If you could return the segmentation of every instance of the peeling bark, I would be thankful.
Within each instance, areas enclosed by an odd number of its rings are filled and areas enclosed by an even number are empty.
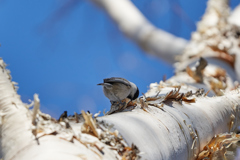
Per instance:
[[[161,159],[201,159],[205,157],[212,158],[224,157],[230,144],[240,140],[240,136],[232,133],[239,124],[240,89],[238,84],[239,74],[238,59],[240,52],[239,26],[229,21],[235,21],[230,18],[228,0],[210,0],[205,14],[202,21],[198,25],[198,30],[193,34],[192,39],[176,64],[176,75],[164,82],[152,83],[148,92],[131,103],[131,106],[124,106],[122,110],[110,115],[99,117],[83,112],[69,117],[65,112],[57,121],[39,110],[40,102],[35,94],[33,111],[29,109],[33,104],[29,105],[23,104],[16,92],[15,83],[11,81],[11,77],[2,59],[0,61],[0,102],[1,156],[4,160],[49,159],[124,159],[146,159],[150,160]],[[186,45],[186,41],[168,35],[160,41],[158,33],[162,32],[152,26],[128,0],[117,1],[101,0],[95,1],[104,8],[120,27],[122,31],[150,52],[159,53],[164,53],[163,57],[172,62],[176,53],[180,53]],[[165,45],[169,46],[169,41],[176,40],[177,46],[155,48],[163,40]],[[119,11],[124,7],[128,11],[126,16],[121,15]],[[171,53],[170,57],[165,56]]]

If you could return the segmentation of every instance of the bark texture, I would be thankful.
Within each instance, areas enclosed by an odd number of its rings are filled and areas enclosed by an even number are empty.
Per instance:
[[[74,116],[67,116],[67,113],[63,113],[58,121],[43,113],[39,110],[40,102],[36,94],[32,105],[23,104],[16,92],[16,87],[2,59],[0,61],[0,101],[1,157],[5,160],[11,160],[62,159],[137,159],[141,158],[150,160],[161,159],[202,159],[207,157],[211,159],[219,159],[227,157],[229,145],[240,140],[240,136],[232,133],[239,125],[239,108],[240,100],[239,81],[240,27],[236,17],[239,13],[239,6],[231,16],[227,0],[210,0],[202,21],[198,23],[198,29],[192,36],[190,43],[186,47],[186,41],[180,38],[175,37],[152,26],[134,6],[129,0],[116,1],[106,0],[92,0],[104,9],[124,33],[146,50],[161,57],[170,62],[174,62],[175,56],[183,53],[178,57],[179,61],[176,65],[176,74],[168,80],[150,84],[149,91],[134,101],[123,106],[113,114],[100,117],[83,112],[79,114],[75,113]],[[123,8],[127,12],[121,12]],[[28,109],[34,105],[33,109]]]

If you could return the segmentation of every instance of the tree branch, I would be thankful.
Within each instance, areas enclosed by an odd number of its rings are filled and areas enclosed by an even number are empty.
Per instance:
[[[229,22],[236,25],[240,27],[240,23],[239,19],[240,15],[240,5],[238,5],[232,12],[229,18]]]
[[[93,118],[91,114],[83,112],[79,115],[69,116],[63,114],[58,121],[39,111],[40,103],[36,95],[34,111],[29,110],[27,105],[23,104],[17,94],[9,73],[2,59],[0,61],[0,100],[1,158],[6,160],[45,159],[57,159],[61,160],[68,159],[138,159],[142,150],[143,159],[153,160],[158,159],[196,159],[199,152],[207,145],[216,134],[233,131],[240,124],[240,99],[239,86],[234,83],[237,76],[233,66],[238,66],[240,62],[236,64],[233,54],[239,55],[232,48],[239,49],[239,37],[235,38],[239,27],[227,23],[228,9],[227,0],[209,0],[207,11],[196,33],[180,61],[176,75],[164,82],[151,84],[150,89],[145,95],[133,101],[131,106],[126,106],[125,110],[109,115],[97,118]],[[125,0],[118,1],[102,0],[93,0],[102,6],[118,24],[123,32],[134,40],[143,48],[153,53],[161,53],[164,59],[168,57],[167,54],[171,54],[170,58],[172,63],[175,55],[184,49],[186,41],[176,38],[153,27],[129,1]],[[225,149],[230,146],[217,146],[214,154],[201,155],[201,157],[225,156]],[[212,90],[206,93],[200,88],[204,87]],[[240,139],[240,135],[234,136],[234,142]],[[218,143],[224,140],[221,136]],[[115,131],[110,124],[114,124]],[[199,62],[194,62],[201,57]]]
[[[175,63],[175,56],[181,53],[184,49],[187,43],[186,39],[179,38],[173,35],[155,27],[147,20],[137,8],[133,5],[131,1],[127,0],[114,1],[110,0],[92,0],[94,3],[99,5],[103,9],[104,9],[111,18],[117,25],[122,32],[128,37],[136,43],[144,50],[149,53],[159,57],[165,61],[171,63]]]
[[[196,159],[198,154],[211,139],[218,134],[233,131],[239,124],[239,110],[240,96],[239,91],[232,91],[234,92],[227,93],[221,97],[215,97],[211,98],[207,97],[201,97],[195,98],[196,102],[192,103],[176,101],[170,101],[161,103],[155,102],[146,102],[148,107],[139,106],[131,112],[127,112],[101,117],[97,120],[103,120],[108,123],[113,124],[115,129],[117,129],[129,144],[133,143],[146,154],[141,154],[143,159],[153,160],[160,159],[164,160],[169,159],[176,159],[181,160],[192,159]],[[161,88],[160,85],[155,84],[151,84],[151,88],[148,95],[156,95],[157,88]],[[231,122],[234,122],[234,126],[230,126]],[[230,118],[235,117],[237,118]]]

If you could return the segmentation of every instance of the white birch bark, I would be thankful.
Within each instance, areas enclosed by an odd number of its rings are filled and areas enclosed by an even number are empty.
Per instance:
[[[120,0],[116,1],[108,0],[93,0],[91,1],[97,4],[102,7],[106,12],[117,25],[122,32],[128,37],[136,43],[144,50],[149,53],[157,56],[167,62],[172,63],[176,61],[175,59],[176,55],[179,55],[184,49],[187,43],[185,39],[177,37],[160,29],[157,28],[150,23],[142,14],[132,3],[131,1],[127,0]]]
[[[15,90],[14,86],[2,60],[0,62],[0,109],[1,123],[0,127],[1,131],[1,157],[5,160],[54,159],[136,159],[139,155],[140,149],[142,159],[154,160],[157,159],[195,159],[200,151],[206,146],[215,135],[222,133],[233,131],[239,124],[239,115],[240,94],[239,89],[235,82],[237,79],[237,73],[232,66],[237,64],[232,61],[233,55],[238,53],[233,52],[232,48],[238,49],[239,39],[233,38],[236,30],[235,26],[227,23],[228,13],[220,10],[228,10],[227,1],[221,0],[210,0],[208,6],[207,11],[199,28],[177,65],[176,75],[165,82],[156,83],[150,84],[150,89],[146,94],[135,101],[135,107],[128,107],[123,111],[94,119],[88,114],[83,112],[81,116],[75,115],[75,117],[63,117],[58,121],[54,120],[48,115],[44,114],[39,111],[39,99],[35,96],[34,108],[30,111],[27,105],[22,103]],[[117,5],[125,4],[129,10],[136,10],[131,13],[144,22],[136,20],[137,28],[140,22],[147,28],[149,24],[133,6],[129,5],[129,1],[123,0],[122,2],[116,1]],[[104,6],[109,14],[112,13],[117,22],[122,22],[120,14],[114,15],[111,8],[115,9],[113,1],[101,0],[99,3]],[[195,63],[198,57],[208,55],[206,59],[208,63],[207,67],[201,61],[196,65]],[[213,89],[208,94],[203,92],[198,88]],[[153,43],[149,48],[154,48],[153,40],[147,39],[147,43]],[[215,21],[209,25],[208,19]],[[129,147],[133,142],[137,147]],[[132,28],[122,24],[124,28]],[[197,46],[198,51],[192,50]],[[226,30],[222,30],[222,26],[224,26]],[[228,34],[227,38],[222,35]],[[205,48],[198,47],[198,45],[203,46]],[[110,123],[114,125],[112,129]],[[221,54],[224,50],[224,56]],[[118,131],[123,138],[119,136]]]
[[[113,124],[116,129],[121,133],[128,143],[133,143],[140,148],[138,149],[146,153],[141,155],[143,159],[154,160],[158,159],[165,160],[172,160],[176,159],[180,160],[195,159],[204,146],[216,135],[220,133],[230,132],[239,124],[239,110],[240,94],[236,92],[232,92],[220,97],[209,98],[203,97],[197,98],[196,103],[182,103],[174,101],[170,104],[158,103],[161,109],[151,106],[146,107],[145,110],[139,108],[135,109],[131,112],[122,113],[101,117],[100,119]],[[229,127],[232,121],[235,122],[233,127]],[[232,115],[238,118],[234,119]]]
[[[200,96],[196,97],[193,95],[187,99],[179,98],[179,93],[197,89],[186,85],[182,85],[181,91],[168,94],[169,90],[176,90],[177,83],[170,79],[168,83],[152,84],[150,89],[145,96],[155,98],[157,100],[145,100],[145,102],[137,102],[137,107],[130,112],[124,112],[98,118],[98,122],[102,120],[114,124],[114,128],[118,130],[128,144],[134,143],[144,153],[141,155],[143,159],[194,159],[199,151],[208,143],[215,134],[232,131],[239,124],[239,111],[240,95],[238,90],[227,93],[220,97],[215,97],[209,98]],[[84,133],[82,129],[84,123],[77,123],[75,118],[60,122],[51,119],[49,115],[45,115],[34,109],[38,109],[38,101],[36,97],[33,112],[30,110],[20,101],[10,80],[7,70],[2,69],[0,73],[0,106],[2,123],[1,124],[1,155],[4,160],[13,159],[23,160],[32,159],[32,160],[39,159],[120,159],[124,156],[119,156],[117,152],[111,148],[118,149],[120,143],[116,143],[116,136],[111,137],[111,135],[117,135],[117,132],[106,131],[102,131],[98,128],[91,128],[94,132]],[[110,146],[103,143],[107,139],[115,139]],[[155,97],[159,90],[162,92]],[[5,68],[2,62],[0,67]],[[70,128],[65,127],[70,123]],[[36,121],[36,127],[32,122]],[[37,116],[33,115],[37,112]],[[122,146],[126,146],[125,142]]]

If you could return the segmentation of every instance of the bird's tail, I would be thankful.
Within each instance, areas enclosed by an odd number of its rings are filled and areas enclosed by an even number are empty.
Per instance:
[[[101,85],[107,88],[107,89],[111,89],[112,88],[112,84],[108,83],[100,83],[96,85]]]

